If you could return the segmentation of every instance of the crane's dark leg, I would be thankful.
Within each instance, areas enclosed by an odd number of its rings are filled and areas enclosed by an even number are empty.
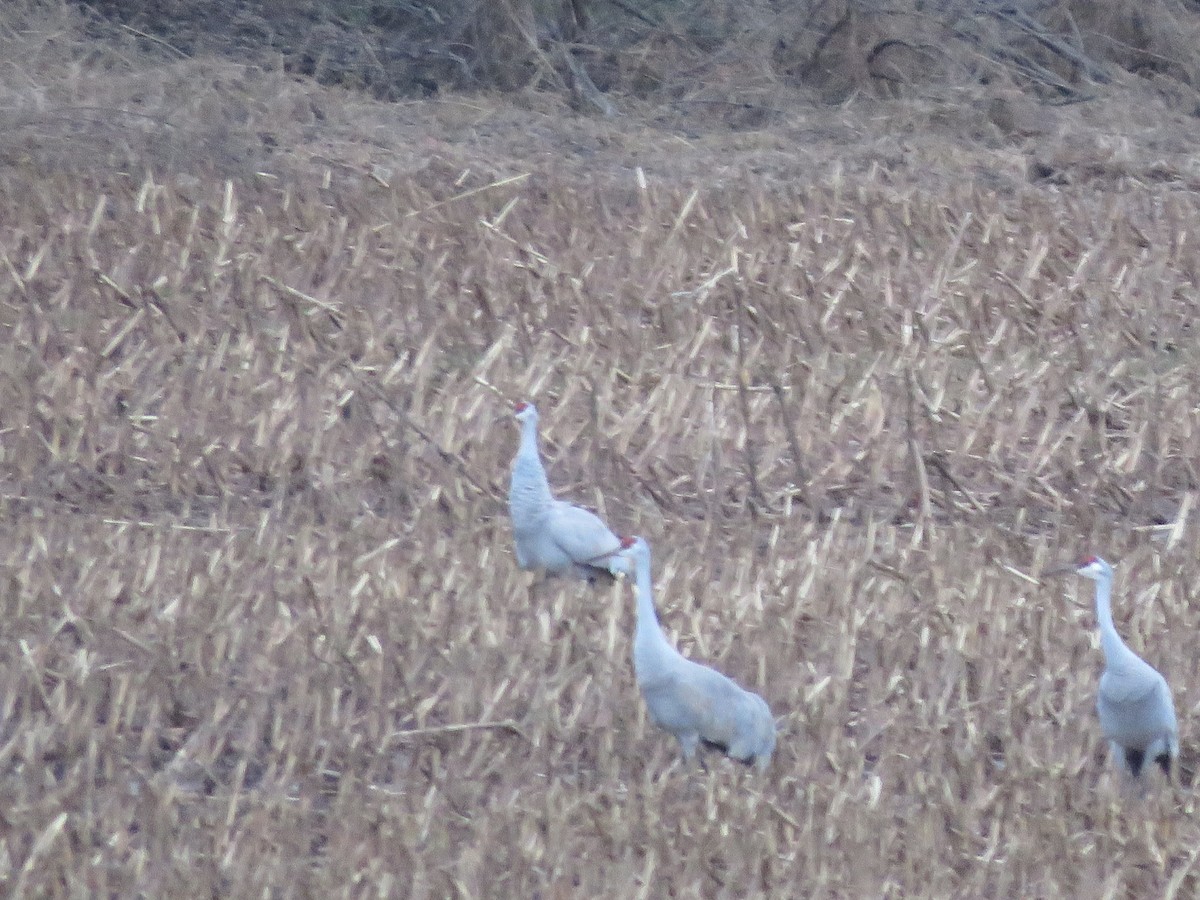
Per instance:
[[[1140,775],[1145,762],[1145,752],[1140,749],[1127,747],[1123,749],[1125,763],[1132,776],[1136,778]]]
[[[1154,761],[1160,766],[1168,778],[1171,774],[1171,766],[1172,760],[1169,753],[1164,752],[1156,756]]]

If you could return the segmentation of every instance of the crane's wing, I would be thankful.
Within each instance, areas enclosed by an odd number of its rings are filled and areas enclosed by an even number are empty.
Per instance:
[[[587,510],[562,501],[555,501],[551,508],[546,524],[547,535],[553,543],[578,565],[585,565],[612,572],[628,572],[629,562],[619,555],[620,541],[598,516]]]
[[[768,705],[762,697],[752,692],[743,691],[746,699],[745,713],[747,745],[758,759],[760,768],[765,767],[776,746],[776,724]]]
[[[1162,675],[1145,661],[1135,658],[1119,666],[1111,666],[1104,671],[1100,680],[1099,695],[1104,702],[1115,707],[1133,707],[1155,701],[1160,689],[1165,689],[1169,698],[1169,690]]]
[[[720,726],[724,719],[720,711],[729,706],[727,692],[722,682],[710,677],[718,673],[680,657],[677,664],[648,678],[640,677],[639,684],[652,717],[660,726],[673,733],[693,733],[712,743],[727,745],[732,735]]]
[[[728,677],[713,669],[686,659],[687,664],[679,673],[680,695],[693,712],[696,722],[696,730],[704,741],[719,747],[732,756],[744,760],[762,753],[769,754],[774,745],[774,723],[765,702],[757,695],[743,689]]]
[[[1100,679],[1097,708],[1103,730],[1108,738],[1124,747],[1145,747],[1160,739],[1173,745],[1177,738],[1177,720],[1170,689],[1162,675],[1139,659],[1142,665],[1107,669]]]

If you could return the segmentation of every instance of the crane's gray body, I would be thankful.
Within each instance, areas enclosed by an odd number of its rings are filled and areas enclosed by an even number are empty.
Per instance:
[[[723,750],[732,758],[746,762],[757,761],[761,768],[768,763],[774,747],[775,731],[769,708],[760,696],[742,689],[729,678],[714,670],[680,656],[680,664],[663,671],[661,667],[652,667],[649,674],[645,665],[639,665],[635,655],[635,672],[652,720],[677,738],[686,757],[691,759],[701,741]]]
[[[599,575],[610,576],[626,569],[626,563],[619,555],[620,543],[615,534],[593,512],[553,498],[539,453],[537,439],[538,412],[532,404],[526,404],[516,415],[522,426],[521,442],[513,464],[508,501],[518,565],[523,569],[542,571],[549,575],[591,580]]]
[[[637,576],[637,622],[633,653],[635,674],[652,720],[659,726],[675,736],[687,761],[693,759],[701,742],[720,748],[730,757],[765,769],[774,750],[776,739],[775,724],[767,704],[760,696],[742,688],[720,672],[686,658],[670,645],[662,631],[653,606],[649,549],[644,539],[638,538],[623,552],[632,564]]]
[[[1095,556],[1074,571],[1096,582],[1095,605],[1106,667],[1100,679],[1097,701],[1097,709],[1103,733],[1120,765],[1134,777],[1141,776],[1146,762],[1154,761],[1167,773],[1178,754],[1178,725],[1171,691],[1164,677],[1153,667],[1131,650],[1116,632],[1111,610],[1112,567],[1102,559]]]
[[[1161,674],[1126,647],[1129,655],[1115,660],[1109,659],[1100,680],[1097,707],[1103,734],[1109,740],[1114,754],[1132,775],[1139,775],[1146,761],[1155,761],[1167,771],[1178,752],[1177,720],[1170,688]]]

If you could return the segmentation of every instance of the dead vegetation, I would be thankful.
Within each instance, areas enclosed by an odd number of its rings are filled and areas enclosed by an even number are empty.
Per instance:
[[[780,95],[795,87],[813,92],[826,103],[839,103],[859,93],[888,98],[943,97],[1012,86],[1040,102],[1056,104],[1086,101],[1107,93],[1110,85],[1137,79],[1160,81],[1164,92],[1183,95],[1192,109],[1198,100],[1200,14],[1185,0],[1086,0],[938,0],[929,3],[912,0],[810,0],[800,3],[715,0],[455,0],[385,3],[368,0],[306,0],[286,4],[257,0],[154,0],[91,0],[82,6],[94,34],[120,38],[166,60],[218,54],[248,64],[273,66],[390,100],[456,90],[548,91],[571,97],[578,108],[613,116],[635,98],[679,104],[719,106],[733,128],[754,127],[781,114]]]
[[[1190,896],[1196,892],[1196,603],[1197,202],[1185,119],[1105,125],[1138,106],[1132,99],[1055,123],[1073,134],[954,141],[936,106],[846,108],[835,121],[798,108],[750,142],[605,121],[561,119],[563,108],[472,101],[375,109],[266,72],[247,82],[240,120],[223,85],[243,69],[200,59],[147,70],[141,57],[53,77],[53,27],[8,33],[48,87],[36,100],[4,73],[5,114],[31,117],[2,138],[10,156],[0,175],[0,582],[0,767],[0,878],[12,895],[643,896]],[[765,778],[716,760],[706,775],[672,768],[676,750],[644,720],[629,662],[632,596],[555,585],[536,607],[513,561],[502,499],[515,438],[508,401],[537,398],[555,487],[653,542],[663,622],[682,646],[762,693],[781,718],[779,750]],[[1133,803],[1110,780],[1092,708],[1099,655],[1085,589],[1038,586],[1036,571],[1087,548],[1118,562],[1118,627],[1173,683],[1184,746],[1180,781]],[[161,155],[135,128],[55,133],[37,116],[101,92],[133,110],[136,79],[152,107],[222,97],[209,117],[185,111],[170,119],[184,141]],[[232,121],[235,135],[277,134],[288,141],[223,168],[187,148]],[[194,95],[162,85],[202,70]],[[115,135],[89,166],[88,139]],[[278,107],[323,111],[291,123]]]

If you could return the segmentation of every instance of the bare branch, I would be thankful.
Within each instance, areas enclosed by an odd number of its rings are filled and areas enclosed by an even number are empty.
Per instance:
[[[387,735],[388,739],[401,740],[407,740],[441,734],[452,734],[478,730],[504,730],[525,739],[525,735],[517,721],[510,720],[470,723],[457,723],[395,731]]]

